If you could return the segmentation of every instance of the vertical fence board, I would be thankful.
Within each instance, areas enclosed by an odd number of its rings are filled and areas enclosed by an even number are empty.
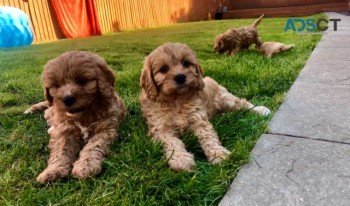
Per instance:
[[[37,15],[35,11],[33,6],[33,2],[29,0],[28,3],[28,7],[30,19],[32,23],[33,27],[34,36],[36,41],[38,42],[42,41],[41,33],[40,30],[41,30],[38,23],[37,19]]]
[[[102,2],[101,1],[103,0],[96,0],[95,2],[98,14],[97,16],[98,16],[101,29],[102,32],[104,32],[104,22],[103,15],[104,11],[103,13],[101,6]]]
[[[33,26],[34,26],[37,39],[39,42],[44,40],[44,38],[42,34],[42,28],[40,26],[40,21],[41,21],[39,12],[40,11],[36,10],[35,5],[36,2],[30,1],[30,0],[28,1],[29,5],[29,9],[31,16],[32,21],[33,19]]]
[[[41,29],[42,35],[43,37],[42,41],[45,41],[46,39],[50,39],[48,34],[47,23],[46,24],[47,19],[45,17],[43,7],[43,0],[38,0],[36,1],[38,2],[34,3],[35,7],[36,12],[37,11],[39,18],[38,20],[39,26]]]
[[[117,30],[115,30],[114,22],[115,22],[117,17],[116,16],[116,9],[114,4],[113,1],[109,1],[108,3],[109,3],[110,10],[112,11],[111,14],[111,18],[109,22],[110,30],[109,32],[113,32]]]
[[[113,31],[112,23],[113,19],[112,14],[114,11],[110,4],[111,1],[106,1],[105,6],[106,6],[108,10],[107,15],[107,27],[108,31],[107,32]]]
[[[113,5],[114,5],[116,17],[114,22],[113,23],[114,31],[120,31],[120,27],[121,15],[120,10],[118,4],[118,2],[114,1],[112,1]]]
[[[54,24],[53,22],[53,18],[52,18],[53,16],[51,15],[48,3],[48,2],[47,0],[44,4],[45,17],[47,20],[47,27],[49,31],[49,40],[56,40],[57,38],[55,34]]]
[[[35,9],[40,12],[39,13],[40,18],[39,23],[42,30],[43,40],[41,41],[45,41],[46,39],[50,39],[49,34],[48,35],[49,30],[47,28],[47,19],[45,17],[43,6],[44,5],[43,2],[47,0],[36,0],[38,1],[34,4],[36,8]]]
[[[19,4],[18,0],[14,0],[13,3],[13,5],[12,6],[17,8],[21,8],[19,6]]]
[[[3,0],[2,4],[3,2],[3,6],[10,6],[8,1],[7,0]]]
[[[127,22],[126,27],[129,28],[134,28],[132,24],[133,21],[131,12],[130,7],[130,2],[131,1],[127,0],[122,1],[124,2],[124,6],[126,6],[123,8],[126,8],[126,13],[125,11],[126,17],[126,21],[127,19],[126,24]]]
[[[50,22],[49,17],[47,13],[48,11],[46,7],[46,0],[40,0],[41,5],[40,3],[39,5],[40,7],[42,20],[45,20],[43,21],[42,22],[42,27],[44,28],[45,40],[47,39],[48,40],[52,39],[52,35],[51,37],[52,31],[50,26]]]

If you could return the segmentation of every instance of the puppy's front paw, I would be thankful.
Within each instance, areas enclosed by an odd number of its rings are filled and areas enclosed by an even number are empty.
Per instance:
[[[34,113],[32,109],[33,108],[29,108],[22,113],[24,114],[30,114]]]
[[[186,152],[174,152],[170,157],[168,161],[168,166],[169,164],[170,168],[176,171],[190,171],[195,167],[195,163],[193,154]]]
[[[69,170],[67,170],[60,168],[49,167],[45,169],[36,179],[39,183],[48,183],[56,180],[60,178],[68,175],[69,174]]]
[[[221,145],[220,148],[210,150],[209,155],[207,155],[207,160],[213,164],[218,164],[222,161],[228,158],[228,156],[232,153],[223,147]]]
[[[74,164],[73,170],[72,171],[72,175],[80,179],[84,179],[89,178],[98,174],[102,171],[102,162],[93,161],[88,159],[78,159]]]
[[[266,116],[270,114],[271,112],[267,107],[263,106],[256,106],[258,107],[254,107],[253,110],[254,111],[259,114],[263,116]]]

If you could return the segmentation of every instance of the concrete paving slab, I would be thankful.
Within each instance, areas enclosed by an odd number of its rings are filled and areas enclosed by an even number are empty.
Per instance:
[[[324,35],[318,44],[316,48],[349,48],[350,42],[350,35],[337,35],[336,39],[335,37],[331,35]],[[350,25],[349,26],[350,28]]]
[[[340,206],[348,206],[350,202],[350,155],[350,145],[344,144],[337,144],[328,142],[281,136],[264,134],[259,140],[252,152],[252,158],[250,162],[241,169],[227,193],[219,205],[224,206],[299,206],[309,205]]]
[[[348,61],[328,61],[322,62],[310,61],[305,64],[305,65],[303,69],[299,75],[297,81],[308,82],[320,83],[334,85],[350,85],[350,62]]]
[[[347,27],[339,27],[338,27],[336,32],[341,31],[350,31],[350,27],[349,29],[348,26],[350,26],[350,24],[348,25],[344,25],[346,24],[342,25]]]
[[[343,16],[341,21],[337,23],[337,27],[345,27],[350,26],[350,17],[346,17],[349,19],[344,19],[344,18]],[[334,25],[329,25],[332,27],[334,27]]]
[[[350,31],[338,30],[340,31],[333,31],[335,32],[331,31],[327,31],[326,30],[325,35],[335,35],[333,36],[342,35],[350,35]]]
[[[333,85],[318,83],[303,82],[297,80],[293,85],[286,97],[285,101],[277,111],[270,123],[270,133],[275,134],[279,134],[316,139],[346,143],[350,143],[350,109],[346,109],[348,106],[350,98],[350,85]]]
[[[337,27],[336,29],[338,30],[334,31],[334,32],[343,31],[350,31],[349,25],[350,27],[350,22],[339,22],[338,24],[337,22]],[[333,32],[334,28],[335,30],[334,25],[330,25],[332,26],[329,26],[329,29]],[[331,34],[331,32],[327,31],[327,34]]]
[[[314,50],[310,56],[309,60],[307,61],[315,61],[319,62],[334,61],[350,61],[350,49],[349,47],[347,48],[319,48]]]

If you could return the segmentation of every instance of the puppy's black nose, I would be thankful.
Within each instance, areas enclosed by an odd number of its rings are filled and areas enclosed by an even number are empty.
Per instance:
[[[75,97],[71,95],[67,95],[69,96],[65,96],[63,99],[63,101],[66,106],[70,106],[73,105],[74,101],[75,103]]]
[[[181,84],[185,83],[186,79],[186,75],[182,74],[179,74],[175,76],[174,79],[177,84]]]

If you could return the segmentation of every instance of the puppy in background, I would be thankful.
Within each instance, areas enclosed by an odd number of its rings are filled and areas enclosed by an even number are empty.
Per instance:
[[[113,71],[109,69],[104,59],[97,55],[88,52],[80,51],[70,51],[63,54],[49,61],[44,67],[42,78],[44,86],[44,94],[47,101],[36,104],[27,109],[24,113],[29,113],[45,111],[44,116],[49,126],[48,132],[50,136],[49,147],[51,152],[47,168],[37,177],[37,181],[41,183],[47,183],[66,176],[71,173],[76,177],[82,179],[91,177],[100,173],[102,169],[102,162],[108,152],[108,148],[116,138],[119,125],[126,115],[126,108],[120,97],[114,91],[115,77]]]
[[[278,42],[264,42],[261,46],[257,46],[256,44],[256,49],[267,57],[270,58],[274,55],[282,52],[290,50],[296,46],[294,44],[290,45],[286,45],[282,43]]]
[[[180,136],[187,130],[191,130],[197,135],[201,146],[207,158],[211,163],[216,164],[227,158],[230,152],[221,145],[219,138],[209,119],[219,112],[226,112],[242,109],[254,111],[261,115],[268,115],[271,111],[263,106],[256,107],[245,99],[241,99],[231,94],[214,80],[208,77],[204,77],[202,69],[194,53],[187,45],[178,43],[167,43],[155,49],[144,61],[140,82],[142,89],[139,99],[143,115],[146,120],[148,125],[149,135],[154,141],[158,141],[163,144],[165,157],[170,168],[177,171],[183,170],[188,171],[194,168],[195,164],[193,155],[186,150],[184,143],[180,140]]]
[[[255,44],[259,47],[262,43],[257,30],[257,27],[264,15],[263,13],[252,25],[248,26],[239,28],[230,28],[229,30],[222,34],[217,35],[215,39],[214,48],[215,51],[220,54],[225,52],[230,55],[233,56],[239,51],[242,49],[248,49],[251,44]]]

